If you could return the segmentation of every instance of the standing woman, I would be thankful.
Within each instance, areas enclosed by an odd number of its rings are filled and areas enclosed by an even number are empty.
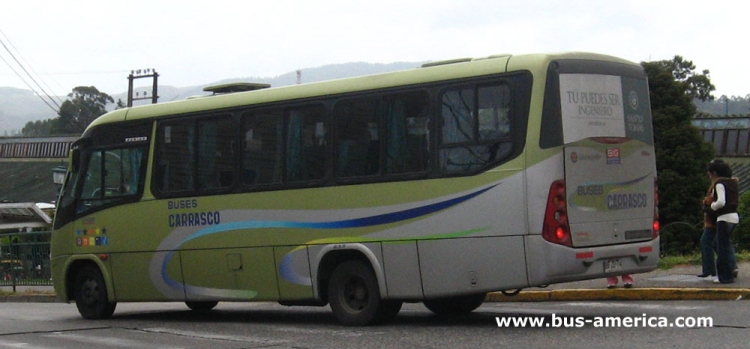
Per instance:
[[[739,222],[739,216],[737,212],[738,200],[738,185],[737,181],[731,178],[732,174],[730,167],[725,162],[712,161],[709,165],[707,169],[708,174],[713,184],[714,191],[713,202],[709,205],[717,217],[716,229],[717,237],[717,269],[718,281],[721,283],[734,283],[733,268],[734,270],[733,262],[734,258],[730,238],[731,234],[735,227]]]
[[[710,277],[709,281],[718,280],[716,277],[716,259],[715,255],[716,247],[716,213],[709,207],[713,201],[714,193],[714,184],[713,180],[710,185],[703,201],[704,223],[704,228],[700,242],[700,246],[702,261],[702,274],[696,276],[703,278]],[[714,160],[718,162],[722,160]]]

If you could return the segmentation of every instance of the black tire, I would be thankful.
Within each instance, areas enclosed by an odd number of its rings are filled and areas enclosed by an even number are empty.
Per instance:
[[[393,320],[398,314],[403,304],[403,301],[389,300],[381,300],[382,304],[383,302],[382,308],[378,322],[379,323],[385,323]]]
[[[184,303],[192,310],[195,311],[205,312],[203,311],[209,311],[216,307],[218,303],[217,301],[188,301]]]
[[[101,272],[96,266],[88,265],[80,269],[76,275],[74,283],[74,296],[77,308],[83,318],[96,320],[109,318],[113,314],[116,307],[116,302],[110,302],[108,299],[108,291]]]
[[[329,295],[329,303],[334,314],[341,324],[348,326],[362,326],[378,324],[393,319],[401,309],[402,302],[398,301],[381,299],[378,286],[377,279],[372,269],[367,263],[357,260],[351,260],[340,264],[334,271],[330,278],[328,287]]]
[[[452,316],[468,314],[478,308],[484,301],[486,297],[486,293],[481,293],[481,294],[433,299],[424,300],[424,304],[429,310],[438,315]]]

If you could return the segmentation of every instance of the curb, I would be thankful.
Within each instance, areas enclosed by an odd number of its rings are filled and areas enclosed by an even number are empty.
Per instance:
[[[743,288],[643,288],[641,289],[613,289],[609,290],[591,289],[536,291],[523,291],[514,296],[507,296],[499,292],[489,293],[485,301],[490,302],[532,302],[555,301],[611,300],[735,300],[750,299],[750,289]]]

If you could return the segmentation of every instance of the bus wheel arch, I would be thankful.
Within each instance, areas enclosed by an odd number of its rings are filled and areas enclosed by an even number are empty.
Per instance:
[[[107,284],[100,268],[94,263],[81,263],[79,268],[72,268],[70,275],[73,275],[73,281],[70,286],[73,290],[72,294],[80,314],[87,319],[102,319],[109,318],[114,312],[117,303],[109,300],[112,289]]]
[[[360,260],[369,265],[375,274],[381,295],[386,295],[385,280],[380,263],[374,253],[368,248],[361,244],[347,244],[343,245],[329,245],[324,247],[317,255],[317,273],[315,277],[315,285],[318,292],[318,298],[325,302],[328,302],[328,286],[330,278],[336,268],[341,264],[350,260]]]
[[[75,283],[78,273],[84,268],[88,266],[99,269],[99,271],[103,270],[103,266],[98,261],[86,258],[78,259],[71,260],[66,268],[65,277],[65,291],[66,295],[64,300],[69,302],[75,300],[75,294],[74,294],[76,285]],[[105,283],[108,289],[112,289],[112,285],[108,281],[105,275],[104,278]],[[112,300],[111,296],[109,300]]]
[[[378,269],[380,265],[368,248],[365,252],[359,249],[332,249],[320,254],[317,272],[317,284],[320,298],[329,303],[334,314],[341,324],[349,326],[361,326],[378,324],[389,321],[396,317],[402,306],[402,301],[398,300],[384,299],[384,279],[382,273]]]
[[[362,326],[379,324],[393,319],[401,309],[402,301],[383,299],[380,292],[377,279],[371,265],[362,259],[351,259],[337,265],[330,277],[327,288],[330,306],[335,316],[341,324],[348,326]]]

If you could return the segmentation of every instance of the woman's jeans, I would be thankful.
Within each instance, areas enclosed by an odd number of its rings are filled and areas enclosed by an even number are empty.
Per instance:
[[[734,282],[733,272],[735,265],[734,260],[734,253],[730,238],[732,232],[736,225],[736,224],[723,221],[718,221],[716,230],[717,238],[717,245],[716,243],[717,251],[717,275],[720,282],[725,283]]]
[[[717,236],[717,227],[705,227],[700,242],[700,246],[702,258],[702,275],[710,275],[714,276],[717,275],[717,262],[714,256],[715,251],[718,255]],[[729,241],[729,247],[730,251],[729,255],[730,261],[730,274],[737,268],[734,249]],[[731,229],[734,229],[734,224],[727,223],[733,225]],[[730,230],[728,235],[732,235]]]

